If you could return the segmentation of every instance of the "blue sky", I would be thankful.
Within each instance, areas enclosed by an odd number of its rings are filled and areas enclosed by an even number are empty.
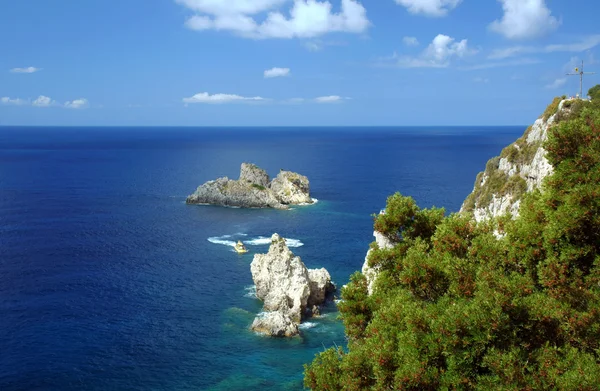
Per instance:
[[[575,95],[579,89],[579,78],[564,75],[584,59],[587,71],[600,70],[600,30],[597,23],[600,7],[598,0],[563,1],[552,0],[118,0],[22,0],[0,2],[0,125],[184,125],[188,126],[425,125],[526,125],[535,120],[554,95]],[[585,78],[584,90],[600,82],[598,74]]]

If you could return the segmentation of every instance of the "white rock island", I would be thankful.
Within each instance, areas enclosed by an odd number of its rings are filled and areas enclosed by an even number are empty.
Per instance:
[[[252,277],[256,286],[256,296],[264,302],[263,312],[257,316],[251,327],[255,331],[274,337],[289,337],[299,334],[298,327],[302,320],[317,314],[319,307],[335,289],[330,276],[326,269],[307,269],[300,257],[296,256],[290,251],[285,242],[278,234],[274,234],[271,239],[271,244],[267,254],[256,254],[251,265]]]
[[[187,197],[186,204],[204,204],[248,208],[264,208],[287,209],[290,205],[315,203],[310,196],[310,184],[307,177],[290,171],[281,170],[275,179],[270,181],[268,174],[256,165],[242,162],[239,179],[233,180],[226,177],[207,182],[199,187],[193,194]]]

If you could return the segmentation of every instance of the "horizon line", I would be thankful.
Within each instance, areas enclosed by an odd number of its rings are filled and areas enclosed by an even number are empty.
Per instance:
[[[528,126],[530,125],[520,124],[507,125],[502,125],[0,125],[0,128],[16,127],[23,128],[27,127],[32,128],[119,128],[404,128],[408,127],[419,128],[448,127],[460,127],[464,128],[483,127],[512,127]]]

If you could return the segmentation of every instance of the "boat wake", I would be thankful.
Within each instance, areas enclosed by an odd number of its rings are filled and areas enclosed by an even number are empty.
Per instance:
[[[237,233],[239,234],[216,236],[218,237],[210,237],[206,240],[214,244],[218,244],[233,247],[235,247],[237,240],[242,240],[243,244],[254,246],[262,246],[271,244],[271,238],[262,236],[246,240],[241,239],[242,236],[248,236],[246,234]],[[304,245],[301,241],[297,239],[285,238],[286,244],[288,247],[295,248],[300,247]]]
[[[244,241],[245,244],[256,246],[266,245],[270,245],[271,243],[271,239],[272,238],[268,237],[258,236],[260,237]],[[296,239],[285,238],[286,244],[289,247],[300,247],[304,245],[300,240]]]

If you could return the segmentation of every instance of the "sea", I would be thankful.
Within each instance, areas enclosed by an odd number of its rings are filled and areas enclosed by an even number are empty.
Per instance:
[[[256,298],[249,266],[254,254],[267,252],[271,234],[279,233],[309,268],[327,268],[339,288],[362,266],[373,232],[373,215],[385,207],[386,198],[397,191],[414,198],[421,207],[445,207],[448,213],[459,211],[463,199],[471,192],[477,172],[483,170],[486,162],[522,134],[526,126],[514,127],[183,128],[135,127],[0,127],[0,391],[25,390],[302,390],[303,365],[324,349],[347,344],[334,302],[324,307],[323,316],[302,324],[300,338],[274,339],[255,334],[248,328],[263,306]],[[311,194],[318,202],[309,206],[294,206],[290,210],[248,209],[185,205],[185,197],[206,181],[224,176],[238,178],[241,162],[253,162],[274,176],[282,169],[298,172],[310,178]],[[231,246],[239,239],[245,242],[250,252],[239,256]]]

